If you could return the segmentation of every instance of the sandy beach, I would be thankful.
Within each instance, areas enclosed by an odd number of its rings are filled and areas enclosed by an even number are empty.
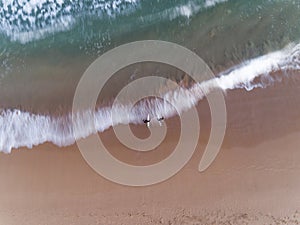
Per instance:
[[[185,168],[169,180],[153,186],[137,188],[121,186],[106,180],[98,175],[88,166],[75,146],[64,149],[59,149],[47,143],[30,151],[23,149],[10,155],[1,155],[1,189],[0,223],[9,225],[14,224],[299,224],[300,218],[299,207],[300,203],[299,190],[300,185],[299,174],[300,168],[298,162],[300,155],[298,147],[300,143],[298,133],[277,140],[263,143],[253,148],[241,148],[223,149],[214,163],[205,173],[198,173],[197,168],[201,151],[197,152]]]
[[[252,92],[237,90],[227,92],[226,99],[228,118],[228,126],[223,146],[215,161],[205,172],[199,173],[197,168],[202,155],[209,130],[209,113],[206,101],[201,101],[198,107],[201,123],[200,141],[192,158],[182,170],[170,179],[161,183],[145,187],[129,187],[113,183],[100,176],[89,167],[82,157],[76,145],[60,148],[48,143],[29,149],[22,148],[14,151],[10,154],[0,154],[0,224],[7,225],[22,224],[26,225],[51,224],[198,224],[300,224],[300,181],[299,176],[300,170],[299,161],[300,157],[299,120],[299,90],[296,80],[290,79],[265,89],[258,89]],[[148,153],[138,153],[126,150],[112,138],[113,131],[110,129],[99,135],[115,157],[140,165],[152,163],[166,157],[178,139],[178,120],[174,118],[169,120],[170,130],[161,148]],[[133,126],[132,131],[148,136],[145,126]]]

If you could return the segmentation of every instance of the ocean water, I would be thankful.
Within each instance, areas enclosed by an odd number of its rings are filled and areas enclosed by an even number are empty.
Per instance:
[[[300,2],[293,0],[187,0],[162,1],[158,0],[79,0],[75,1],[57,0],[2,0],[0,6],[0,151],[9,152],[14,148],[29,147],[47,142],[51,142],[59,146],[66,146],[75,142],[70,108],[77,83],[88,66],[99,56],[111,49],[122,44],[139,40],[162,40],[177,43],[195,52],[209,65],[216,77],[205,82],[192,84],[186,89],[171,88],[163,93],[160,97],[176,105],[178,112],[164,101],[146,100],[133,109],[121,104],[118,109],[120,113],[119,123],[141,123],[146,114],[162,115],[166,118],[171,117],[194,106],[206,96],[202,93],[208,93],[216,88],[224,91],[243,88],[250,91],[256,88],[266,88],[275,82],[281,82],[283,76],[287,77],[300,69]],[[136,70],[142,76],[154,74],[163,76],[179,82],[184,76],[178,71],[154,64],[149,66],[134,65],[116,76],[112,82],[121,86],[127,84]],[[96,110],[96,129],[100,132],[105,130],[113,124],[111,117],[112,109],[109,104],[100,105]],[[87,110],[76,117],[76,124],[82,126],[80,137],[85,137],[93,133],[93,126],[85,122],[93,111]],[[109,93],[107,99],[113,98],[114,93]]]

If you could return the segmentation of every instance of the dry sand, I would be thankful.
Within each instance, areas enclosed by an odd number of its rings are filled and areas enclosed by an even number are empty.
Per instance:
[[[10,155],[0,154],[0,225],[22,224],[26,225],[51,224],[157,224],[300,224],[300,151],[299,124],[300,114],[298,98],[300,91],[295,82],[287,84],[284,80],[283,84],[250,92],[240,90],[228,92],[226,99],[228,114],[228,128],[223,146],[218,156],[211,166],[203,173],[197,172],[198,164],[203,152],[209,129],[209,117],[206,101],[199,103],[199,115],[205,119],[201,125],[203,133],[196,151],[189,163],[177,174],[167,181],[147,187],[127,187],[110,182],[97,174],[85,162],[76,146],[60,148],[47,143],[29,150],[24,149],[14,150]],[[101,136],[107,145],[114,148],[112,154],[129,161],[143,164],[159,160],[169,154],[177,140],[178,135],[176,117],[171,124],[171,133],[167,137],[162,148],[149,153],[134,153],[122,148],[111,136],[112,130],[105,131]],[[133,127],[135,131],[146,135],[145,127]]]

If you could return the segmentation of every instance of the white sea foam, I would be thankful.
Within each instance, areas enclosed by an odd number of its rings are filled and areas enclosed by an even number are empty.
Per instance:
[[[214,7],[216,5],[220,3],[226,2],[229,0],[207,0],[203,2],[196,1],[192,0],[188,1],[183,4],[177,5],[177,6],[165,9],[156,13],[152,13],[151,15],[142,16],[144,17],[139,19],[139,20],[144,22],[151,23],[158,20],[161,21],[169,20],[171,21],[179,17],[184,17],[189,18],[196,14],[202,10],[208,8]]]
[[[141,4],[141,0],[110,0],[106,1],[100,0],[81,0],[77,1],[55,0],[20,0],[16,1],[12,0],[3,0],[0,4],[0,33],[4,34],[12,40],[25,44],[32,41],[39,40],[51,35],[61,32],[70,30],[86,16],[96,16],[100,18],[107,17],[111,19],[121,15],[128,15],[135,12]],[[156,12],[142,16],[138,16],[136,20],[149,23],[156,21],[172,20],[181,16],[189,18],[203,9],[215,6],[217,4],[228,0],[210,0],[200,1],[190,0],[185,3]]]
[[[212,7],[216,5],[217,4],[222,3],[228,1],[226,0],[206,0],[205,3],[205,7]]]
[[[88,110],[77,114],[74,118],[76,127],[80,127],[80,133],[76,133],[76,138],[84,138],[90,135],[95,131],[94,128],[99,132],[104,131],[114,124],[141,123],[148,113],[153,117],[157,115],[161,115],[167,118],[187,110],[192,107],[207,94],[216,89],[229,90],[240,88],[245,88],[250,91],[254,88],[266,86],[260,83],[253,83],[254,79],[263,76],[273,82],[270,73],[278,71],[295,70],[300,70],[300,44],[297,45],[291,45],[280,51],[274,52],[245,62],[222,73],[210,80],[195,84],[189,89],[174,89],[160,96],[164,101],[153,99],[146,100],[132,108],[127,105],[118,105],[114,108],[107,107],[98,109],[92,117],[94,111]],[[46,142],[51,142],[59,146],[65,146],[74,143],[73,126],[71,115],[60,117],[54,117],[43,115],[37,115],[27,112],[22,112],[18,110],[3,110],[0,114],[0,150],[9,154],[13,148],[18,148],[24,146],[30,148],[33,146]],[[112,119],[112,115],[116,115],[119,117]],[[175,105],[177,110],[170,105]],[[111,111],[116,109],[118,113]]]
[[[0,2],[0,33],[2,33],[9,37],[13,41],[17,41],[24,44],[34,40],[38,40],[45,37],[50,34],[54,34],[62,31],[66,31],[70,30],[80,17],[83,14],[91,14],[99,16],[105,15],[111,17],[122,14],[125,14],[131,11],[138,4],[138,0],[116,0],[108,1],[98,0],[82,1],[84,0],[76,1],[54,0],[20,0],[16,1],[12,0],[4,0]]]

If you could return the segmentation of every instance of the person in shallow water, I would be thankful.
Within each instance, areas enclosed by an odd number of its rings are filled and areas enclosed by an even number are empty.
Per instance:
[[[150,121],[150,116],[148,113],[147,118],[148,119],[143,119],[143,121],[147,126],[148,128],[150,125],[150,123],[151,119]]]
[[[148,113],[147,118],[148,119],[143,119],[143,121],[147,126],[148,128],[150,125],[150,120],[151,122],[150,116]],[[162,126],[162,122],[164,119],[163,115],[162,117],[157,117],[157,119],[159,123],[160,126]]]

